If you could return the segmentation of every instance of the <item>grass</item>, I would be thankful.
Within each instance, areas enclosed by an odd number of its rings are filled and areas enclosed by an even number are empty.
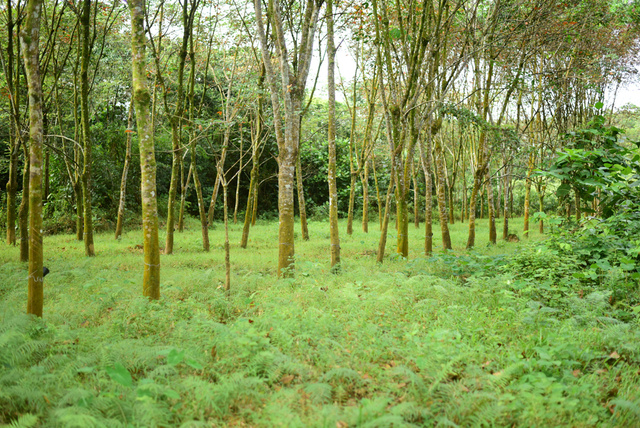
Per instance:
[[[467,225],[452,225],[452,240],[457,258],[428,259],[422,254],[424,230],[410,227],[410,254],[407,261],[392,254],[396,234],[390,232],[385,263],[374,263],[379,233],[373,222],[367,235],[356,225],[353,236],[344,234],[346,224],[341,222],[342,269],[339,275],[330,274],[328,222],[310,222],[310,242],[296,241],[297,273],[295,279],[275,280],[274,275],[277,262],[277,222],[259,222],[251,231],[248,249],[239,249],[241,225],[231,225],[232,294],[227,298],[223,291],[223,226],[217,223],[211,232],[211,253],[202,252],[198,225],[193,220],[185,233],[176,235],[175,255],[161,257],[162,299],[151,303],[141,297],[142,256],[140,231],[129,231],[117,242],[110,233],[96,236],[97,257],[84,258],[82,244],[69,235],[45,237],[45,264],[52,270],[45,282],[44,320],[33,320],[23,314],[26,303],[26,266],[18,262],[18,248],[2,246],[0,255],[0,423],[18,426],[76,427],[103,426],[294,426],[340,427],[467,426],[636,426],[640,424],[640,331],[637,320],[625,323],[603,316],[606,299],[595,293],[580,300],[570,292],[570,311],[562,312],[544,305],[513,289],[514,276],[498,270],[489,276],[482,270],[461,276],[452,266],[470,261],[469,256],[489,260],[507,257],[526,243],[489,245],[486,219],[478,221],[477,248],[469,255],[465,250]],[[522,230],[522,220],[514,219],[511,230]],[[535,226],[530,240],[541,239]],[[434,245],[440,245],[437,227]]]

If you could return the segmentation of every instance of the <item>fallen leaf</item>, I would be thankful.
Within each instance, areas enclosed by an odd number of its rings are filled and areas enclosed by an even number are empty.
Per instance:
[[[572,373],[574,377],[579,377],[581,373],[582,372],[578,369],[575,369]]]
[[[615,351],[613,351],[609,356],[609,358],[618,359],[620,358],[620,355]]]
[[[282,384],[286,385],[290,384],[293,380],[294,379],[294,375],[285,375],[287,376],[283,376],[280,381]]]

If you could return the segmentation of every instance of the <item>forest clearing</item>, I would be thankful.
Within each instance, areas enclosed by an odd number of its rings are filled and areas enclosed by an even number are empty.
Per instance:
[[[0,427],[158,427],[237,426],[400,427],[405,426],[640,427],[640,106],[621,102],[640,81],[640,0],[254,0],[246,3],[235,0],[6,0],[0,8],[0,229],[6,240],[0,248]]]
[[[224,289],[224,236],[219,222],[211,232],[211,253],[199,249],[199,223],[192,219],[179,240],[183,243],[174,255],[163,255],[162,299],[151,303],[138,291],[143,269],[140,231],[127,231],[118,242],[109,234],[95,235],[101,249],[94,258],[82,258],[83,244],[70,234],[45,237],[46,264],[52,272],[45,279],[45,320],[36,323],[24,314],[26,269],[16,258],[17,248],[0,249],[1,302],[0,325],[0,416],[3,422],[18,421],[15,426],[79,427],[102,426],[263,426],[337,427],[480,426],[635,426],[639,424],[640,330],[636,320],[609,303],[612,293],[593,287],[568,292],[575,261],[537,251],[540,237],[536,232],[529,243],[502,243],[464,252],[467,224],[452,225],[453,257],[438,252],[426,259],[419,249],[410,251],[410,258],[390,257],[381,265],[374,260],[379,232],[357,232],[343,240],[341,273],[332,275],[326,260],[329,238],[327,221],[310,221],[311,240],[297,246],[297,277],[277,280],[275,274],[277,223],[259,220],[249,248],[239,249],[240,225],[230,227],[232,282],[228,296]],[[485,218],[478,225],[481,234],[489,232]],[[417,239],[423,231],[410,227],[411,239]]]

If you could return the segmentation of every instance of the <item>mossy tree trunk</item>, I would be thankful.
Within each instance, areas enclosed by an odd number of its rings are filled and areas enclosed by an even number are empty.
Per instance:
[[[29,99],[29,145],[30,149],[29,158],[29,221],[28,282],[27,313],[42,317],[43,311],[43,251],[42,228],[42,188],[43,178],[42,174],[43,158],[42,146],[43,140],[43,101],[39,60],[39,48],[40,24],[42,12],[42,0],[28,0],[24,24],[20,34]]]
[[[331,252],[331,267],[335,269],[340,264],[340,245],[338,221],[338,201],[336,167],[337,160],[336,153],[336,125],[335,102],[335,55],[333,5],[333,0],[327,0],[326,12],[327,24],[328,85],[328,150],[329,154],[328,165],[329,207]]]
[[[302,7],[299,38],[290,55],[285,34],[280,2],[270,0],[268,13],[275,36],[277,52],[280,64],[281,86],[276,85],[276,76],[273,69],[264,26],[261,0],[255,0],[256,22],[266,74],[270,89],[278,148],[278,163],[279,167],[278,182],[279,232],[278,276],[292,276],[294,272],[294,226],[293,195],[295,167],[298,149],[300,126],[300,112],[310,65],[319,12],[322,0],[307,0]],[[283,116],[278,95],[278,88],[282,93],[284,112]],[[291,54],[295,59],[295,68],[291,64]],[[292,12],[287,18],[295,19]]]
[[[156,168],[153,125],[150,112],[151,96],[146,79],[146,41],[144,24],[145,10],[145,0],[128,0],[131,17],[132,71],[133,83],[133,100],[136,113],[140,152],[142,208],[142,223],[144,258],[143,295],[153,299],[160,299],[160,262],[158,228],[158,219],[156,185]]]
[[[436,167],[436,187],[438,204],[439,220],[441,229],[443,248],[451,251],[452,247],[448,225],[448,217],[446,201],[445,202],[446,194],[445,177],[446,171],[445,166],[444,151],[440,139],[437,139],[435,149]]]
[[[14,31],[15,23],[13,19],[13,0],[7,0],[6,7],[7,51],[6,81],[10,105],[9,144],[8,179],[6,186],[7,204],[7,224],[6,222],[7,234],[6,236],[8,245],[16,245],[16,222],[17,218],[16,205],[17,200],[16,196],[18,187],[18,161],[22,140],[19,132],[20,128],[19,100],[18,80],[14,81],[14,73],[15,63],[19,62],[19,58],[16,59],[16,54],[13,43],[15,35]]]
[[[126,197],[126,188],[128,173],[132,155],[131,151],[132,147],[133,117],[133,103],[129,106],[126,141],[126,150],[122,175],[120,189],[120,194],[116,226],[115,235],[115,239],[119,239],[122,233],[123,229],[124,216]]]
[[[81,180],[83,203],[83,236],[85,252],[86,256],[95,256],[91,192],[92,186],[92,146],[89,116],[89,106],[88,102],[89,92],[89,66],[92,46],[90,26],[91,10],[91,0],[83,0],[82,12],[80,18],[82,33],[81,85],[81,95],[80,99],[81,107],[81,112],[83,159],[83,167]]]
[[[22,198],[18,212],[18,218],[20,237],[20,261],[25,262],[29,262],[29,210],[30,188],[30,155],[29,144],[26,140],[22,143],[24,159],[22,183]]]
[[[306,204],[304,194],[303,174],[302,171],[300,151],[298,146],[296,161],[296,184],[298,200],[299,215],[301,224],[301,231],[303,240],[308,241],[309,239],[309,233],[307,219]],[[301,116],[300,118],[300,126],[302,125]]]

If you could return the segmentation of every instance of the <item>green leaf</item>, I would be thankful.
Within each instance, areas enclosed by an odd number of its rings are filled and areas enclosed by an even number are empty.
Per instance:
[[[185,351],[177,351],[176,349],[172,349],[169,353],[167,357],[167,361],[169,365],[173,365],[174,366],[180,363],[184,360]]]
[[[201,370],[203,369],[203,365],[196,361],[192,359],[187,359],[185,362],[187,365],[197,370]]]
[[[180,399],[180,394],[175,391],[171,389],[167,389],[165,390],[164,391],[164,395],[169,398],[176,399]]]
[[[114,381],[126,387],[132,387],[133,381],[130,373],[123,365],[119,363],[115,363],[114,367],[108,367],[105,369],[110,378]]]
[[[605,105],[601,102],[598,102],[593,106],[597,109],[602,109],[604,106]]]

